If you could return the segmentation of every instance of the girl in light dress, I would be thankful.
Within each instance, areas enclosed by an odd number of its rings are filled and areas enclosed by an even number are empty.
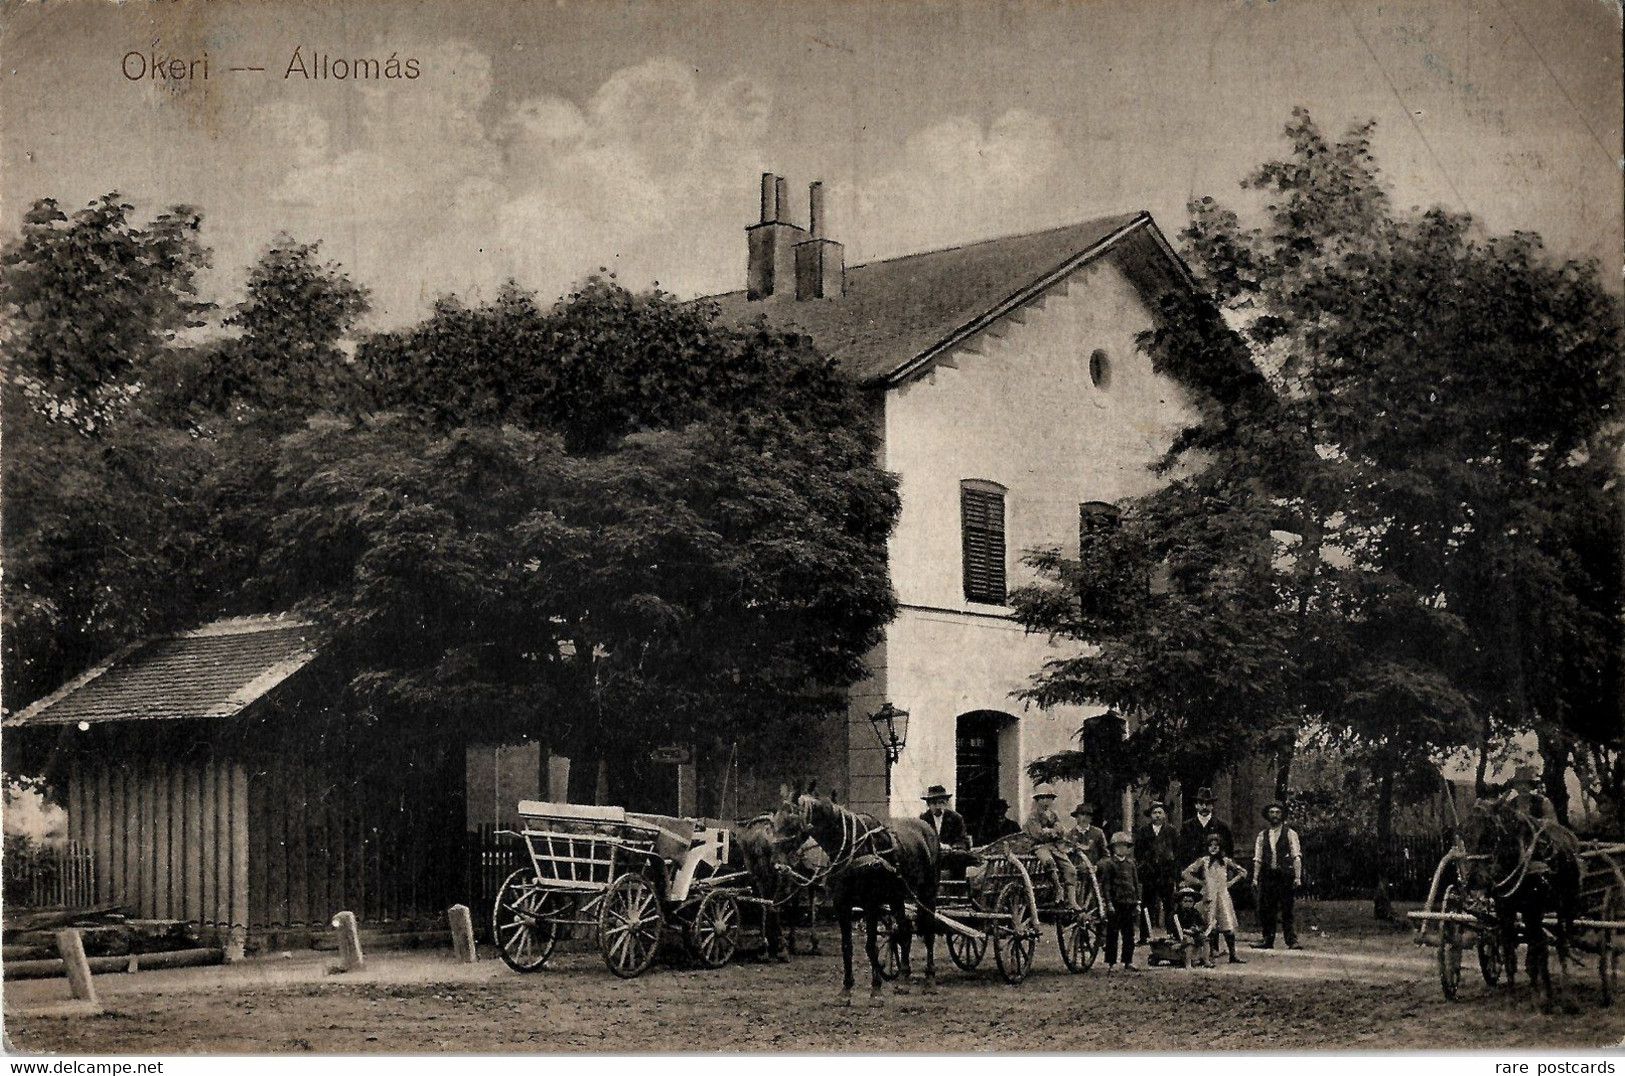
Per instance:
[[[1248,877],[1248,872],[1224,854],[1222,838],[1216,833],[1209,836],[1207,855],[1191,863],[1183,872],[1183,879],[1187,884],[1199,888],[1203,895],[1203,910],[1206,918],[1212,957],[1216,960],[1219,935],[1224,937],[1230,964],[1245,963],[1236,953],[1235,938],[1237,918],[1230,892],[1232,886]]]

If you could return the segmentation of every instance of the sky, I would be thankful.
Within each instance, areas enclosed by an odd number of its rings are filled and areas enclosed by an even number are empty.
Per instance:
[[[1115,213],[1148,209],[1170,236],[1183,226],[1192,196],[1247,205],[1240,182],[1256,164],[1282,153],[1291,108],[1304,105],[1329,134],[1374,118],[1374,147],[1398,205],[1468,209],[1491,231],[1536,230],[1556,255],[1597,258],[1617,289],[1624,246],[1620,0],[1030,0],[526,1],[401,0],[0,3],[0,233],[9,239],[32,200],[50,195],[71,209],[116,188],[146,217],[175,202],[199,207],[214,256],[205,294],[232,303],[248,267],[280,232],[312,242],[373,293],[373,328],[420,319],[440,294],[486,299],[510,276],[550,301],[602,266],[632,288],[658,285],[686,296],[743,286],[746,226],[757,219],[760,173],[785,174],[803,224],[807,182],[825,181],[832,236],[846,243],[847,264]],[[296,53],[307,71],[337,59],[416,60],[417,79],[309,79],[291,67]],[[192,79],[151,79],[153,55],[184,59]]]

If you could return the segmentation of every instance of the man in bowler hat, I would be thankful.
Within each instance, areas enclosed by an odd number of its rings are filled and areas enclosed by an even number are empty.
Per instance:
[[[1295,895],[1302,883],[1302,852],[1298,834],[1285,820],[1285,806],[1279,802],[1272,802],[1263,809],[1266,825],[1255,839],[1253,879],[1257,894],[1262,940],[1252,947],[1263,949],[1273,949],[1278,919],[1287,949],[1300,949],[1295,930],[1294,913]]]
[[[1185,820],[1180,827],[1181,847],[1179,862],[1186,865],[1206,855],[1208,837],[1215,834],[1220,836],[1225,857],[1234,857],[1234,840],[1231,828],[1214,814],[1214,796],[1211,788],[1203,786],[1197,789],[1193,798],[1194,810],[1192,817]]]
[[[1149,942],[1149,924],[1157,924],[1162,930],[1171,931],[1171,915],[1174,890],[1182,865],[1179,861],[1179,834],[1177,828],[1168,822],[1166,805],[1156,800],[1148,809],[1149,820],[1134,837],[1134,846],[1145,914],[1141,920],[1141,943]]]
[[[924,821],[937,833],[941,846],[947,848],[968,849],[970,844],[965,821],[961,815],[948,807],[951,796],[941,784],[929,786],[922,798],[928,809],[918,817]]]

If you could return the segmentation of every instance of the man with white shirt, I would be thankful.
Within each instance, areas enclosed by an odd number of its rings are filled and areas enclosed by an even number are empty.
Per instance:
[[[1207,843],[1210,836],[1216,834],[1221,838],[1224,856],[1234,857],[1234,840],[1231,828],[1214,814],[1215,799],[1211,788],[1203,786],[1197,789],[1193,798],[1195,814],[1184,822],[1180,829],[1181,849],[1179,864],[1182,870],[1207,854]]]
[[[1302,885],[1302,853],[1298,833],[1285,822],[1284,804],[1275,801],[1263,809],[1266,827],[1259,832],[1254,847],[1254,885],[1257,892],[1262,941],[1254,944],[1254,948],[1273,949],[1278,918],[1287,949],[1300,949],[1295,932],[1294,913],[1295,893]]]

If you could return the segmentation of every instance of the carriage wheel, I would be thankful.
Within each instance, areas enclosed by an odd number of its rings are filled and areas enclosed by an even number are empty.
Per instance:
[[[1602,1004],[1608,1006],[1619,991],[1617,980],[1620,956],[1615,947],[1615,933],[1605,929],[1601,934],[1598,951],[1598,965]],[[1620,906],[1625,900],[1619,894],[1610,893],[1605,901],[1600,917],[1603,921],[1616,922],[1620,917]]]
[[[1027,889],[1018,881],[1007,884],[998,897],[994,909],[1001,918],[994,920],[993,945],[997,964],[1002,975],[1012,985],[1021,983],[1031,969],[1038,928],[1030,909]]]
[[[714,890],[700,901],[693,920],[688,926],[686,939],[689,949],[702,964],[711,969],[720,968],[727,964],[739,947],[741,932],[741,912],[737,899],[731,894]]]
[[[658,895],[648,880],[641,875],[628,873],[619,877],[602,896],[599,909],[599,945],[606,964],[613,973],[622,978],[634,978],[643,973],[653,961],[658,950],[664,926]]]
[[[1096,960],[1101,943],[1102,931],[1100,919],[1093,909],[1086,907],[1083,911],[1074,916],[1057,921],[1057,939],[1063,960],[1069,971],[1075,974],[1088,971]]]
[[[1438,949],[1438,961],[1441,987],[1446,999],[1455,999],[1459,993],[1463,955],[1463,929],[1460,923],[1444,921],[1440,923],[1440,941]],[[1442,911],[1459,913],[1464,909],[1459,890],[1453,885],[1446,889],[1442,903]]]
[[[986,934],[968,935],[962,934],[957,931],[948,930],[945,941],[950,959],[960,968],[967,971],[974,970],[984,958],[988,947],[988,943]]]
[[[897,940],[898,926],[896,919],[888,912],[883,912],[877,918],[877,943],[879,947],[880,963],[880,975],[884,981],[895,981],[900,975],[900,945]]]
[[[513,872],[504,880],[495,899],[492,915],[492,937],[502,961],[515,971],[532,972],[543,967],[554,950],[558,932],[552,919],[568,909],[569,899],[563,895],[540,888],[537,878],[531,868],[522,868]]]
[[[1487,931],[1480,931],[1476,940],[1476,949],[1479,967],[1486,984],[1492,988],[1499,985],[1503,970],[1503,965],[1500,941],[1494,933]]]

